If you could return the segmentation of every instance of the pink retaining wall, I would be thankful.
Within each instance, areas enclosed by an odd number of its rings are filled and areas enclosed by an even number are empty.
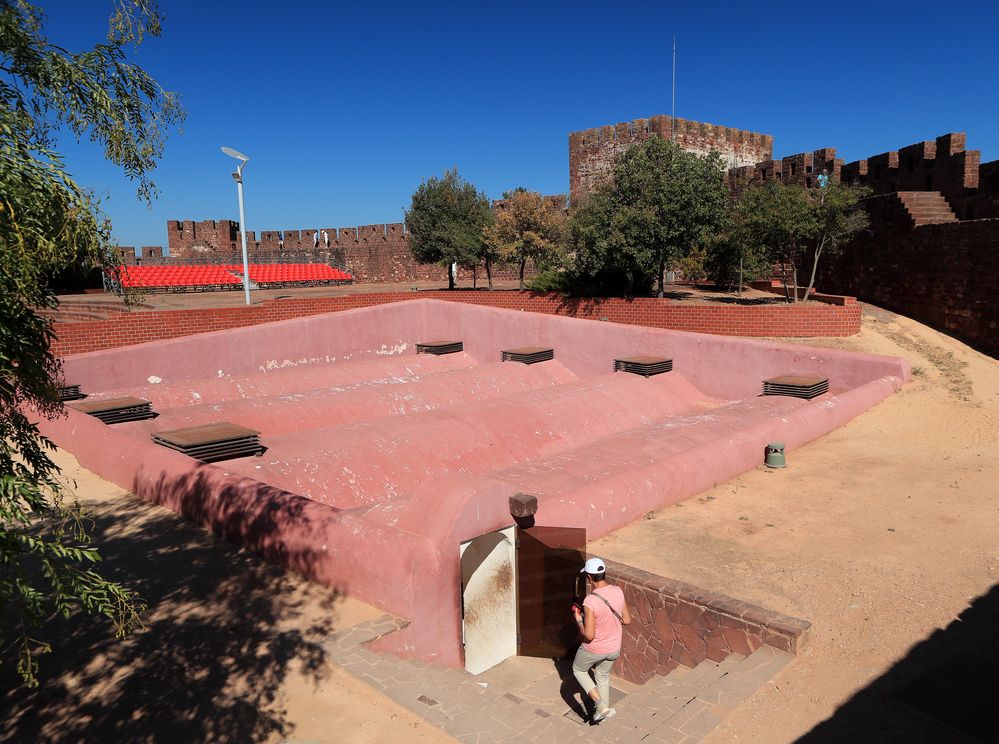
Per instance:
[[[416,341],[453,338],[464,340],[466,357],[489,368],[504,348],[536,344],[555,347],[556,362],[516,370],[528,388],[508,398],[509,405],[451,401],[444,416],[428,411],[372,420],[358,429],[387,435],[341,436],[342,424],[316,430],[315,436],[281,435],[263,442],[274,447],[260,460],[201,465],[148,441],[148,427],[133,424],[111,427],[71,410],[66,418],[43,423],[43,430],[90,469],[292,569],[413,621],[405,631],[382,639],[381,648],[458,666],[461,662],[458,544],[511,523],[507,499],[523,489],[539,497],[538,524],[583,527],[595,538],[665,504],[674,503],[761,463],[765,443],[781,439],[791,449],[839,426],[897,390],[910,374],[904,360],[750,340],[664,331],[434,301],[416,300],[75,356],[65,360],[66,380],[89,392],[163,389],[162,400],[184,405],[202,388],[222,398],[256,377],[250,396],[272,395],[285,383],[325,371],[348,377],[362,369],[369,377],[413,364],[434,365],[413,355]],[[293,480],[257,481],[266,457],[331,474],[338,462],[309,440],[332,442],[346,463],[380,463],[397,488],[387,495],[370,483],[355,499],[337,503],[350,487],[342,478],[328,478],[321,490],[328,505],[288,492]],[[831,394],[814,401],[758,397],[762,378],[787,372],[820,373],[830,378]],[[653,380],[609,373],[615,355],[662,354],[674,358],[674,373]],[[474,421],[477,433],[466,461],[451,461],[417,445],[421,438],[445,451],[450,431]],[[469,367],[457,357],[431,373],[445,375]],[[538,387],[539,376],[555,374],[559,385]],[[646,421],[633,417],[651,400]],[[408,442],[386,457],[383,447]]]
[[[68,355],[312,315],[406,301],[420,298],[579,318],[692,332],[757,337],[800,337],[849,336],[860,330],[861,308],[853,297],[845,297],[843,307],[815,305],[774,305],[752,306],[674,303],[667,299],[641,298],[627,300],[618,298],[584,299],[566,298],[558,294],[523,291],[423,291],[416,294],[410,292],[270,300],[248,307],[121,313],[105,320],[56,324],[57,337],[53,348],[57,354]]]

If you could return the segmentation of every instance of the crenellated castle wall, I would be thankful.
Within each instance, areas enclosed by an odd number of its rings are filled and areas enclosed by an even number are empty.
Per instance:
[[[980,150],[966,150],[966,135],[962,133],[949,133],[932,140],[917,143],[846,164],[836,156],[835,147],[787,156],[779,160],[766,160],[753,165],[730,169],[728,173],[729,184],[735,192],[751,183],[776,180],[814,187],[818,175],[824,171],[835,181],[866,186],[876,195],[908,191],[929,191],[942,193],[960,220],[999,218],[999,160],[981,164]]]
[[[610,174],[614,158],[623,150],[656,134],[668,140],[674,137],[674,119],[669,116],[662,115],[569,133],[569,164],[570,198],[574,201],[590,191]],[[772,157],[773,136],[743,130],[677,118],[675,122],[675,142],[685,150],[705,156],[712,151],[719,153],[728,168],[753,165]]]
[[[404,223],[385,223],[352,227],[291,229],[280,231],[247,231],[247,251],[250,262],[310,261],[327,263],[347,269],[359,283],[392,283],[418,281],[447,281],[446,269],[437,264],[419,264],[412,258]],[[167,222],[169,258],[162,258],[162,248],[159,253],[143,248],[142,263],[239,262],[241,255],[241,239],[238,222],[228,220],[184,221],[171,220]],[[516,268],[496,265],[493,269],[493,279],[517,279]],[[131,247],[118,247],[124,263],[133,265],[136,261]],[[565,203],[564,195],[550,197],[557,203]],[[470,272],[459,269],[459,276],[470,276]],[[485,281],[484,268],[478,275]]]
[[[773,160],[771,136],[677,119],[676,140],[683,148],[700,153],[718,150],[731,166],[726,176],[734,193],[750,184],[775,180],[812,187],[824,171],[832,180],[868,186],[874,195],[866,201],[872,225],[837,256],[827,257],[819,272],[824,291],[848,294],[898,310],[966,340],[994,354],[999,353],[999,301],[993,288],[999,283],[999,270],[995,258],[999,241],[999,160],[981,164],[980,151],[967,149],[964,133],[950,133],[846,164],[830,146]],[[412,258],[402,222],[349,227],[270,230],[247,233],[250,259],[259,262],[287,260],[321,261],[345,267],[361,282],[447,281],[445,269],[438,265],[419,265]],[[656,134],[669,138],[672,134],[670,117],[661,116],[569,134],[570,190],[576,197],[607,176],[615,156],[630,145]],[[169,258],[158,247],[142,246],[139,260],[131,247],[119,248],[123,262],[237,261],[240,253],[239,223],[228,220],[168,222]],[[897,192],[937,191],[955,213],[958,222],[918,225]],[[493,275],[500,279],[516,278],[516,268],[498,266]],[[564,207],[564,196],[548,197]],[[502,200],[492,206],[503,209]]]

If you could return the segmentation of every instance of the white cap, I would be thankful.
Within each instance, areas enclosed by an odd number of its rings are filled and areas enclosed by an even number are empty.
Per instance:
[[[599,558],[593,557],[588,559],[580,573],[595,574],[601,574],[606,572],[606,568],[604,562]]]

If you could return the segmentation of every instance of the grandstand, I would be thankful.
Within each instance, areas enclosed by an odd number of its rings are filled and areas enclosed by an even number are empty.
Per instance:
[[[105,277],[106,290],[118,293],[123,289],[136,289],[155,292],[223,291],[241,289],[243,282],[243,266],[239,264],[206,264],[179,265],[181,264],[118,266],[117,277],[109,275]],[[321,263],[288,263],[284,264],[249,264],[249,279],[256,288],[302,287],[337,285],[353,282],[353,276],[344,270]]]

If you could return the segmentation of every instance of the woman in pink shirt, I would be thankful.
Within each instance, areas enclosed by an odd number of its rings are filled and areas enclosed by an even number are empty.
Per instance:
[[[606,567],[602,560],[594,557],[587,560],[581,572],[585,574],[591,592],[584,600],[582,614],[577,606],[573,606],[574,615],[584,641],[576,653],[573,664],[573,674],[596,707],[592,720],[598,722],[615,715],[616,710],[609,706],[609,675],[615,661],[620,654],[622,637],[622,626],[630,624],[631,620],[622,589],[606,582]],[[593,678],[589,677],[592,668]]]

